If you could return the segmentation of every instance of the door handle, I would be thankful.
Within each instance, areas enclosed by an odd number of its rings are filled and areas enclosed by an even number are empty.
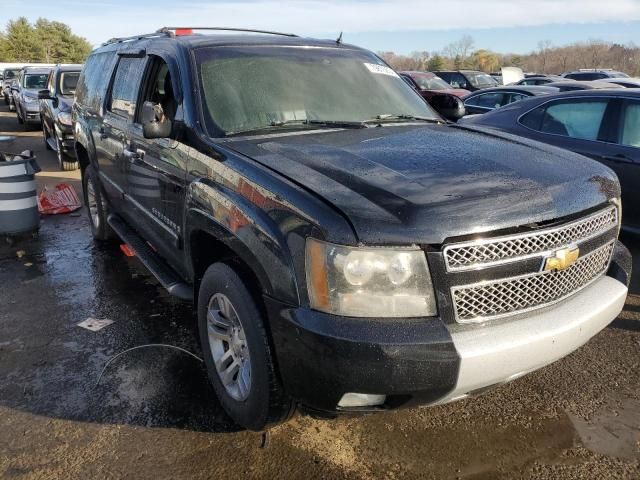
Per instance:
[[[144,150],[140,149],[132,150],[129,148],[125,148],[123,151],[123,155],[127,158],[128,158],[130,162],[134,162],[138,160],[142,160],[143,159],[146,152]]]

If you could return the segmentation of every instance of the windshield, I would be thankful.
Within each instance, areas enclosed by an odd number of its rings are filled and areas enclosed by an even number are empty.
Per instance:
[[[211,132],[217,127],[227,134],[281,127],[285,124],[303,128],[312,128],[307,122],[361,122],[393,115],[424,117],[435,120],[439,118],[414,90],[372,53],[338,48],[252,46],[254,47],[204,48],[195,51],[206,119]]]
[[[450,89],[453,87],[440,78],[435,76],[431,77],[424,75],[416,75],[410,77],[417,83],[420,88],[424,90],[439,90]]]
[[[59,89],[62,96],[73,96],[75,93],[80,73],[81,72],[64,72],[60,74],[59,85]]]
[[[483,73],[472,73],[466,72],[465,75],[473,86],[479,88],[487,87],[498,86],[499,84],[494,78],[487,74]]]
[[[4,75],[6,79],[10,79],[15,78],[19,70],[5,70]]]
[[[26,74],[24,78],[23,84],[24,88],[29,89],[42,89],[46,88],[48,78],[48,74]]]

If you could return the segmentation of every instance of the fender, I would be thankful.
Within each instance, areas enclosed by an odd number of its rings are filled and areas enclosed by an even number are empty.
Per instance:
[[[96,154],[94,140],[89,127],[85,122],[78,121],[79,118],[84,118],[84,116],[78,112],[78,106],[74,104],[73,111],[74,115],[73,116],[76,120],[74,123],[74,129],[75,143],[81,145],[87,152],[89,160],[96,158]],[[97,168],[96,164],[93,168]]]
[[[207,179],[201,179],[190,184],[187,195],[185,223],[187,227],[185,238],[185,251],[187,258],[192,258],[190,237],[194,231],[202,231],[208,233],[226,246],[251,268],[261,284],[264,294],[293,305],[299,304],[300,300],[298,285],[295,275],[295,269],[289,243],[275,221],[266,212],[250,202],[243,196]],[[195,275],[191,270],[190,274],[194,279]]]

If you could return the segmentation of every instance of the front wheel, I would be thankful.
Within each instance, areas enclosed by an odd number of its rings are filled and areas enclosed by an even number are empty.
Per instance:
[[[107,221],[108,211],[107,207],[102,198],[100,186],[96,172],[91,165],[86,167],[82,177],[84,201],[87,210],[93,236],[95,240],[104,241],[109,241],[115,236]]]
[[[209,378],[224,410],[238,424],[248,429],[259,431],[287,420],[293,414],[293,402],[285,393],[277,376],[273,355],[264,324],[263,315],[239,275],[227,264],[217,263],[210,266],[204,274],[200,287],[198,299],[198,323],[203,352]]]

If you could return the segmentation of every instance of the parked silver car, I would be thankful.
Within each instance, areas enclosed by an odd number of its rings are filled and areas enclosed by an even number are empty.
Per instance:
[[[12,89],[13,100],[16,112],[18,123],[28,125],[41,125],[40,108],[38,94],[39,91],[47,88],[47,82],[51,68],[34,67],[25,67],[20,72],[17,82],[13,84]]]
[[[3,79],[3,83],[2,96],[3,94],[5,104],[10,106],[10,110],[13,111],[13,102],[11,88],[12,84],[17,81],[17,78],[21,70],[20,68],[10,68],[8,69],[4,69],[2,73]]]

